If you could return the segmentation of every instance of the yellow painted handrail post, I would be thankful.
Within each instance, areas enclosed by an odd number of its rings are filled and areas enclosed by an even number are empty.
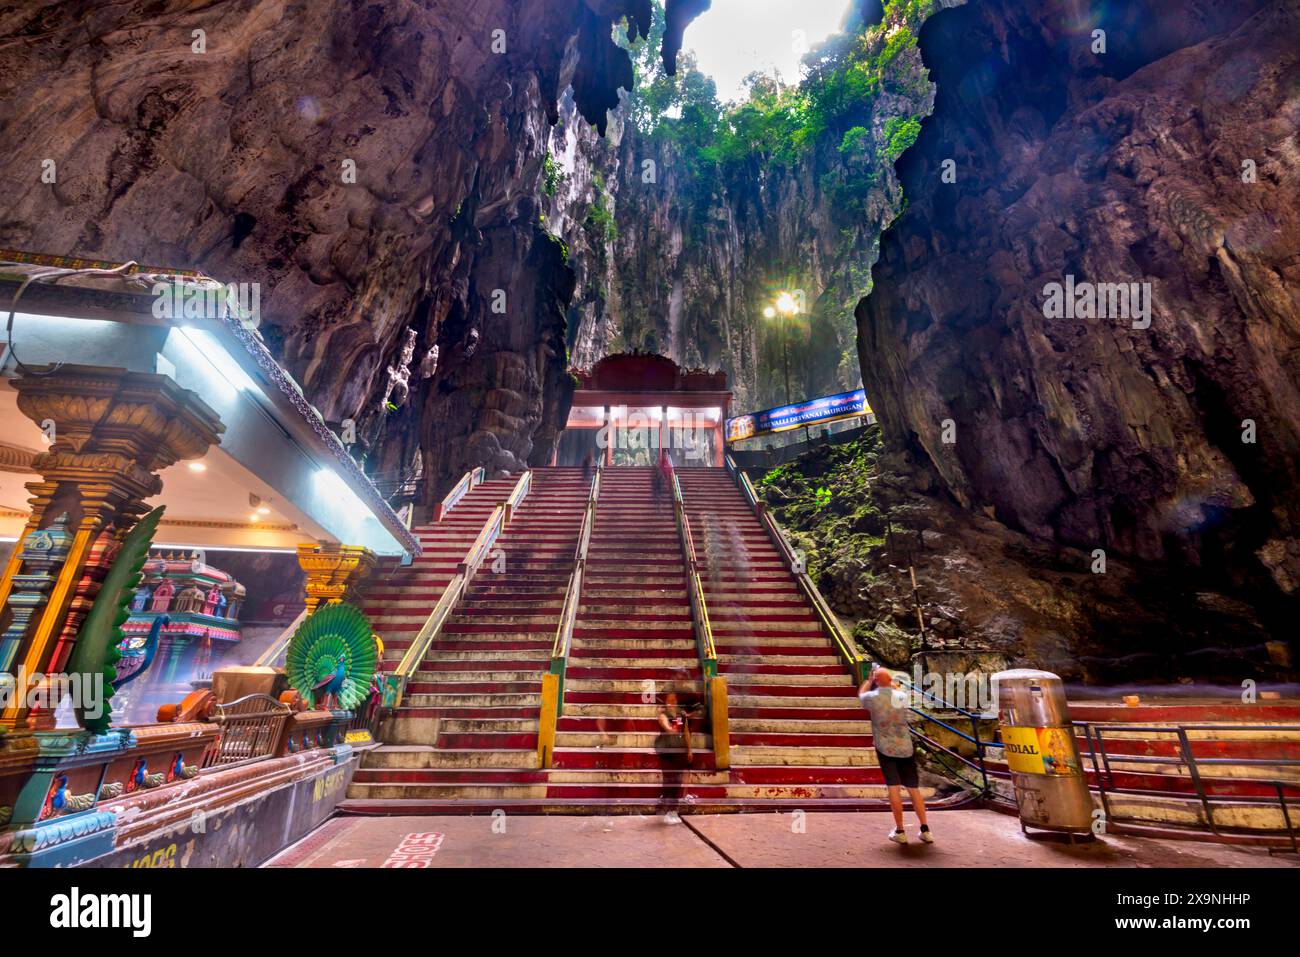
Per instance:
[[[725,677],[721,675],[715,675],[709,683],[711,730],[716,769],[722,770],[729,769],[729,730],[728,695]]]
[[[541,693],[541,705],[539,719],[538,750],[539,769],[552,767],[558,714],[559,676],[549,672],[543,675]]]

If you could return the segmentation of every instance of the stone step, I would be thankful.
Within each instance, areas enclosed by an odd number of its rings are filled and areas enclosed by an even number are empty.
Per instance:
[[[793,746],[749,746],[732,744],[730,748],[732,766],[752,765],[773,766],[814,766],[823,765],[846,766],[878,765],[874,748],[856,747],[845,748],[829,746],[821,747]]]
[[[446,768],[502,768],[535,769],[540,767],[536,749],[504,750],[469,749],[448,749],[417,745],[386,745],[367,751],[363,757],[362,767],[368,769],[388,768],[403,769]]]

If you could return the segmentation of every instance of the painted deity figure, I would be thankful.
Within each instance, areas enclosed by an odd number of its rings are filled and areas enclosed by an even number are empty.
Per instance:
[[[151,610],[155,612],[165,612],[169,610],[175,591],[175,585],[170,579],[166,579],[156,588],[153,594],[153,602]]]
[[[175,599],[175,610],[182,613],[199,613],[203,610],[205,598],[202,590],[195,586],[190,586],[178,593]]]
[[[141,612],[145,610],[148,605],[152,595],[151,591],[148,586],[142,585],[135,592],[130,608],[131,612]]]
[[[206,615],[212,615],[216,608],[221,597],[221,592],[219,586],[214,584],[207,594],[202,609],[202,613]]]

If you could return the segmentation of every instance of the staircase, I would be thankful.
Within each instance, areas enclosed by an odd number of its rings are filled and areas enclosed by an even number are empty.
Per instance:
[[[760,522],[724,468],[680,469],[679,478],[703,576],[721,675],[728,681],[731,769],[717,769],[707,718],[696,723],[690,765],[678,740],[661,732],[657,719],[666,693],[676,691],[682,704],[705,700],[705,690],[692,621],[685,560],[669,491],[656,499],[651,467],[604,469],[571,648],[551,769],[539,768],[537,756],[541,679],[547,668],[590,486],[580,469],[535,468],[532,490],[497,544],[507,564],[499,575],[487,561],[414,676],[402,706],[380,735],[386,743],[366,756],[341,809],[353,813],[480,813],[497,807],[555,813],[648,811],[680,806],[702,811],[791,808],[877,809],[885,806],[886,790],[871,747],[870,721],[858,702],[852,677]],[[469,493],[441,524],[418,529],[427,555],[373,589],[366,609],[386,639],[388,660],[399,658],[428,615],[494,505],[508,495],[514,481],[487,483]]]
[[[726,677],[730,699],[731,767],[726,796],[749,806],[780,805],[790,801],[802,806],[880,807],[888,795],[871,745],[870,720],[857,698],[855,683],[766,530],[724,468],[683,468],[677,472],[700,563],[721,675]]]
[[[564,709],[557,725],[554,767],[551,772],[548,798],[574,806],[618,806],[629,809],[724,797],[727,775],[714,769],[712,746],[705,720],[692,733],[693,759],[688,768],[683,747],[661,731],[657,718],[665,693],[676,692],[681,703],[704,700],[704,686],[693,630],[684,559],[670,494],[654,495],[652,467],[620,467],[604,469],[565,685]]]
[[[546,797],[546,772],[539,770],[536,751],[541,678],[546,671],[589,486],[580,469],[536,469],[530,491],[412,679],[402,706],[380,735],[386,743],[366,755],[341,809],[357,813],[428,813],[458,809],[466,803],[491,807]],[[495,505],[507,497],[516,480],[486,483],[470,492],[441,524],[418,529],[427,556],[373,591],[365,609],[383,635],[416,634]],[[411,641],[386,643],[386,658],[400,657]]]

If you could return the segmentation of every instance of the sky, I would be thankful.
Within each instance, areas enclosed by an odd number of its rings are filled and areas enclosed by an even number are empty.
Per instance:
[[[720,100],[739,99],[744,93],[740,80],[755,69],[778,69],[786,82],[794,82],[800,77],[799,64],[804,52],[840,29],[852,0],[713,0],[711,8],[687,26],[684,37],[684,48],[695,51],[701,71],[715,80]]]

